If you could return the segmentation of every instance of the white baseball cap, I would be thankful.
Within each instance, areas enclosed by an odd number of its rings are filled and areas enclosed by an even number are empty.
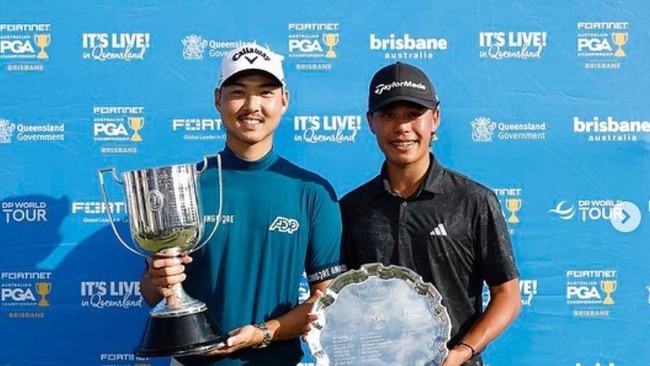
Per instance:
[[[283,86],[285,86],[284,74],[282,64],[284,57],[273,52],[268,48],[253,43],[243,45],[232,50],[226,55],[223,58],[221,66],[221,73],[218,84],[219,89],[228,79],[241,72],[251,70],[256,70],[263,71],[269,74],[279,82]]]

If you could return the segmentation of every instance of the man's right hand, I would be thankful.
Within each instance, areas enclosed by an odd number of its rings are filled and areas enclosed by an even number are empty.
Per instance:
[[[186,278],[185,269],[185,265],[192,262],[192,258],[188,254],[179,255],[173,251],[160,251],[147,260],[148,264],[147,270],[147,274],[150,278],[151,284],[158,293],[163,297],[170,298],[175,292],[176,285],[182,283]]]

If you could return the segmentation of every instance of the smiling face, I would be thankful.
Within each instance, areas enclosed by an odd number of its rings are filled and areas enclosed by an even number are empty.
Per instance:
[[[245,74],[228,83],[215,91],[215,106],[219,111],[227,132],[227,145],[238,155],[246,159],[254,160],[262,157],[272,149],[273,134],[278,125],[284,112],[288,105],[288,93],[269,75],[263,72],[245,73]]]
[[[437,130],[439,122],[439,109],[433,110],[414,103],[406,102],[396,102],[367,115],[371,131],[375,134],[379,146],[386,158],[387,168],[393,168],[404,169],[413,167],[426,170],[429,164],[429,151],[432,134]]]

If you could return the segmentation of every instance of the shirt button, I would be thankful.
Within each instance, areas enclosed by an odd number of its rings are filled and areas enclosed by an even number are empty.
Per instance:
[[[401,205],[404,207],[405,207],[409,204],[405,201],[404,202],[403,201]]]

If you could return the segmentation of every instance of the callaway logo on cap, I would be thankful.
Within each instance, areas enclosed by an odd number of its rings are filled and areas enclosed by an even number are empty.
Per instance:
[[[371,113],[388,105],[395,102],[404,101],[416,103],[430,109],[435,109],[439,103],[434,87],[427,76],[421,70],[414,66],[404,63],[398,62],[394,64],[386,66],[375,73],[371,81],[369,89],[368,110]]]
[[[267,73],[279,82],[280,85],[284,86],[284,75],[282,65],[283,56],[276,54],[269,49],[256,44],[246,44],[232,50],[223,58],[221,66],[221,74],[218,85],[219,88],[229,79],[239,73],[251,70],[259,70]]]

